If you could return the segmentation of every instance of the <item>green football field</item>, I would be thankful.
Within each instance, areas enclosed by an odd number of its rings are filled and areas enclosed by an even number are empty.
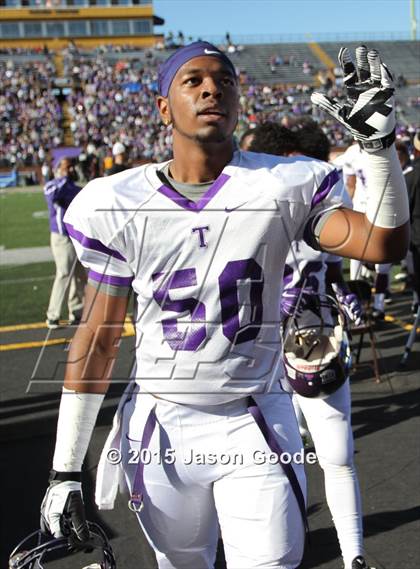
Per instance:
[[[41,321],[45,319],[45,312],[55,271],[54,263],[34,263],[23,266],[0,266],[0,325],[16,324]],[[15,193],[11,190],[0,195],[0,247],[7,250],[20,248],[49,246],[49,228],[46,203],[42,192]]]
[[[15,194],[8,192],[0,195],[0,246],[9,249],[27,247],[49,246],[49,228],[47,212],[47,206],[42,192],[20,193]]]
[[[55,271],[54,262],[48,263],[38,263],[22,266],[12,266],[0,267],[0,325],[19,324],[38,322],[45,320],[45,315]]]

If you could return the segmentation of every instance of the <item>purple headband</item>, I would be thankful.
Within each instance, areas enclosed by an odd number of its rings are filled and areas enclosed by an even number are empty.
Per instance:
[[[197,57],[206,56],[218,57],[221,60],[230,68],[236,78],[236,72],[233,64],[227,56],[215,46],[207,42],[201,41],[197,41],[180,48],[173,53],[162,65],[159,70],[158,77],[158,90],[160,95],[167,97],[173,79],[180,67],[193,58]]]

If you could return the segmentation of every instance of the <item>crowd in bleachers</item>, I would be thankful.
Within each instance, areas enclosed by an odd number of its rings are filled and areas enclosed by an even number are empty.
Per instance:
[[[23,62],[20,66],[11,60],[0,61],[0,167],[15,166],[27,166],[44,162],[48,149],[62,145],[63,133],[61,123],[61,107],[52,92],[52,79],[55,75],[55,67],[51,60]]]
[[[407,100],[407,104],[408,106],[417,108],[420,107],[420,96],[416,96],[418,97],[411,97]]]
[[[124,57],[123,46],[119,58],[109,57],[110,51],[105,46],[87,55],[80,53],[71,43],[64,53],[64,77],[70,79],[72,91],[67,98],[70,130],[75,146],[82,147],[82,157],[90,156],[90,164],[96,164],[91,175],[101,173],[101,164],[108,157],[115,142],[121,142],[127,150],[127,158],[132,165],[141,161],[161,161],[169,158],[171,132],[160,121],[155,102],[158,63],[163,58],[158,50],[145,50],[137,57]],[[45,165],[48,151],[63,144],[62,108],[52,93],[52,81],[55,75],[54,63],[46,56],[44,61],[16,63],[15,58],[0,60],[0,167],[16,167],[32,165]],[[260,84],[242,70],[240,75],[241,93],[240,97],[241,107],[238,126],[238,137],[247,129],[264,121],[286,121],[289,116],[312,115],[319,122],[334,146],[348,146],[352,141],[348,134],[340,124],[312,108],[310,94],[314,88],[312,79],[305,83],[289,86]],[[334,81],[321,82],[321,87],[331,96],[337,96],[342,92],[340,76]],[[408,104],[418,106],[419,99],[413,98]],[[273,58],[272,64],[280,65],[279,61]]]
[[[136,59],[128,61],[110,62],[98,55],[94,60],[78,60],[71,58],[67,60],[66,65],[76,87],[68,99],[71,118],[70,127],[76,146],[84,146],[91,142],[101,151],[111,148],[115,142],[120,141],[130,150],[130,159],[134,161],[141,160],[160,160],[166,158],[168,145],[168,131],[162,127],[154,101],[157,85],[157,66],[154,59],[141,61]]]
[[[46,55],[50,52],[46,46],[45,47],[33,48],[9,47],[0,47],[0,55],[11,55],[9,56],[18,55],[23,55],[32,56],[42,54]]]

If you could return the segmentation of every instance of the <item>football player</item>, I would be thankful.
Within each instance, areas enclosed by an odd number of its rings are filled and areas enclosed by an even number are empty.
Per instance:
[[[301,157],[284,158],[235,150],[233,137],[238,115],[238,82],[233,64],[216,46],[199,41],[176,50],[160,69],[157,103],[163,123],[173,129],[173,159],[163,164],[149,164],[90,182],[74,200],[65,219],[80,259],[90,271],[84,320],[71,344],[60,408],[51,480],[42,505],[43,528],[58,536],[63,530],[63,519],[82,543],[90,536],[84,519],[81,489],[82,465],[99,409],[109,384],[131,289],[137,294],[137,371],[133,384],[124,396],[99,464],[96,499],[100,508],[111,508],[122,469],[130,493],[129,503],[155,552],[159,569],[213,568],[220,526],[228,568],[245,569],[260,567],[295,569],[302,559],[305,531],[305,481],[303,465],[280,459],[300,451],[301,442],[290,397],[280,386],[283,369],[278,318],[282,288],[279,282],[291,241],[305,238],[311,245],[331,253],[378,262],[398,260],[405,255],[408,238],[408,205],[403,179],[393,143],[395,126],[392,78],[376,52],[369,52],[370,76],[360,81],[347,49],[339,54],[345,72],[348,100],[343,107],[317,93],[312,100],[350,128],[369,154],[369,197],[366,215],[346,209],[335,189],[340,177],[325,163]]]
[[[354,452],[351,425],[351,405],[349,379],[342,371],[349,363],[348,347],[345,346],[338,358],[345,360],[338,372],[322,385],[322,377],[326,377],[326,369],[320,370],[326,358],[322,355],[319,367],[315,372],[304,374],[307,381],[299,382],[286,364],[291,386],[294,390],[293,402],[302,438],[313,441],[320,464],[323,470],[327,502],[333,518],[341,548],[345,569],[356,569],[367,566],[364,560],[361,501],[358,481],[353,459]],[[315,296],[325,300],[330,285],[349,320],[360,325],[362,318],[362,309],[356,296],[349,291],[342,276],[341,258],[313,249],[303,241],[293,241],[286,262],[283,280],[283,294],[281,307],[284,329],[289,332],[285,340],[286,347],[294,356],[302,347],[294,342],[296,330],[290,326],[290,319],[294,320],[298,313],[305,312],[305,306],[310,308]],[[298,152],[327,162],[330,154],[330,144],[328,138],[316,123],[295,126],[293,131],[270,129],[273,135],[267,147],[265,133],[269,127],[263,124],[255,129],[250,150],[258,152],[268,151],[277,155],[287,155],[288,144],[292,146],[294,155]],[[311,342],[319,342],[324,331],[314,324],[313,311],[309,310],[309,317],[300,319],[299,324],[311,330]],[[315,312],[322,311],[326,308],[320,306]],[[344,198],[345,190],[342,186],[341,191]],[[304,427],[304,419],[309,430]],[[318,383],[314,378],[316,372]]]

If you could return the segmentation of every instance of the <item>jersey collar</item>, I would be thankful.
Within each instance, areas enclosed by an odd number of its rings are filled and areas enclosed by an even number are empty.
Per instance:
[[[209,202],[214,198],[231,177],[229,170],[231,166],[236,166],[240,159],[240,152],[235,152],[230,163],[227,164],[221,173],[198,202],[192,201],[182,195],[174,189],[166,185],[161,185],[156,188],[158,192],[165,196],[182,208],[194,212],[199,212],[204,209]],[[157,174],[155,178],[159,179]],[[161,168],[162,164],[158,166]]]

